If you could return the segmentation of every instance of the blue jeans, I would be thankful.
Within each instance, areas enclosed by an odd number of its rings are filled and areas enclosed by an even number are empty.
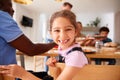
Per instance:
[[[47,73],[48,71],[48,65],[47,67],[46,62],[49,57],[50,56],[46,56],[44,59],[44,68]],[[53,40],[48,38],[46,40],[47,43],[53,42]]]
[[[44,59],[44,69],[47,73],[48,71],[48,65],[47,67],[46,62],[49,57],[50,56],[46,56]]]

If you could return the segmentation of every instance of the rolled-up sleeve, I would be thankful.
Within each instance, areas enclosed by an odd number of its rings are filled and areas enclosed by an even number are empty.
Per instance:
[[[23,34],[23,33],[20,28],[19,28],[17,24],[13,19],[14,18],[10,18],[12,17],[7,13],[5,12],[1,12],[0,17],[1,18],[0,23],[1,24],[0,27],[0,36],[5,40],[8,42],[10,42],[14,40]]]

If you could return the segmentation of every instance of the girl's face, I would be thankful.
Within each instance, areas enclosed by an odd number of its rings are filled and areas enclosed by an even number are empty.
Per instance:
[[[52,26],[51,33],[51,35],[54,41],[55,42],[63,49],[65,49],[74,44],[75,36],[76,36],[76,32],[75,28],[70,22],[68,19],[61,17],[57,17],[59,18],[54,19]]]

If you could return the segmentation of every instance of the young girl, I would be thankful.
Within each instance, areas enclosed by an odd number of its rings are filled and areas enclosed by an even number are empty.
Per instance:
[[[81,49],[79,44],[75,43],[75,39],[77,34],[77,30],[76,17],[74,13],[70,11],[66,10],[61,10],[63,11],[59,11],[53,14],[50,20],[50,33],[55,43],[57,43],[59,48],[58,47],[59,54],[65,58],[65,65],[66,65],[63,71],[59,76],[57,79],[58,80],[72,80],[72,79],[84,65],[88,64],[87,58],[86,57],[82,51],[82,49]],[[4,66],[0,67],[1,68],[5,68],[3,69],[7,68],[7,70],[0,73],[5,73],[10,75],[11,76],[12,76],[28,80],[30,73],[29,73],[21,68],[20,67],[16,67],[16,65],[11,65],[13,66],[8,67],[10,66]],[[56,66],[53,64],[57,61],[56,60],[55,58],[50,58],[49,60],[48,58],[47,64],[50,66]],[[32,75],[30,80],[39,80],[35,77],[33,76]],[[19,70],[19,74],[18,72]],[[23,74],[20,74],[21,73]]]
[[[88,64],[87,58],[86,57],[82,51],[82,49],[81,49],[79,44],[75,43],[75,39],[77,35],[77,30],[76,17],[74,13],[70,11],[66,10],[62,10],[64,11],[60,11],[53,14],[50,20],[50,33],[54,41],[54,42],[58,44],[58,53],[62,56],[64,57],[65,61],[65,65],[66,65],[63,71],[59,76],[57,79],[58,80],[72,80],[73,77],[78,73],[79,69],[83,67],[84,65]],[[49,60],[48,58],[47,65],[52,66],[56,66],[53,64],[57,62],[58,61],[54,58],[50,58]]]

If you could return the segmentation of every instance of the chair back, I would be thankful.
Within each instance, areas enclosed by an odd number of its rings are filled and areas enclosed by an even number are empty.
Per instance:
[[[88,65],[84,66],[83,68],[81,68],[79,72],[72,80],[120,80],[120,65]],[[58,63],[57,62],[56,67],[49,67],[50,73],[50,75],[54,77],[54,80],[56,80],[56,79],[63,70],[65,65],[64,63]]]
[[[7,76],[0,75],[0,80],[15,80],[15,78]]]
[[[0,80],[3,80],[3,76],[1,74],[0,76]]]

